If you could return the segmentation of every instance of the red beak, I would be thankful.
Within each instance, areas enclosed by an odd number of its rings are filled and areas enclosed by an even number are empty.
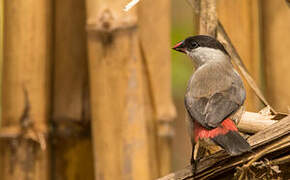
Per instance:
[[[184,41],[182,41],[180,42],[173,47],[172,49],[173,49],[180,52],[185,53],[187,53],[185,51],[186,49],[184,43]]]

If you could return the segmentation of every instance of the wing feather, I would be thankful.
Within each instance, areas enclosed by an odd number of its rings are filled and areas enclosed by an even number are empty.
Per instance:
[[[209,97],[192,97],[189,92],[185,97],[185,106],[190,117],[195,120],[199,123],[204,127],[208,129],[212,129],[215,128],[224,120],[239,109],[240,106],[244,103],[245,97],[245,91],[243,87],[237,86],[234,84],[232,84],[229,89],[225,90],[221,92],[217,92]]]

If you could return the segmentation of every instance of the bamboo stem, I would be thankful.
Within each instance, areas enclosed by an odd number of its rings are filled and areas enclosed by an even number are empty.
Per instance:
[[[1,1],[0,4],[0,72],[2,72],[3,56],[3,33],[4,21],[3,23],[4,19],[4,1]],[[2,103],[2,78],[1,76],[0,83],[0,100]],[[2,116],[2,107],[0,110],[0,126],[1,128]]]
[[[0,179],[6,180],[10,179],[29,180],[49,179],[49,147],[46,142],[47,134],[47,128],[46,124],[48,120],[49,105],[50,79],[51,29],[51,13],[51,1],[47,0],[41,1],[5,1],[4,6],[5,11],[4,20],[4,53],[3,70],[2,113],[2,127],[14,126],[20,128],[20,133],[17,138],[5,139],[1,142],[3,149],[1,155],[1,167]],[[35,140],[26,137],[26,134],[34,134]]]
[[[144,97],[143,70],[137,34],[137,15],[136,7],[125,13],[122,9],[127,2],[124,0],[120,1],[106,0],[99,1],[91,0],[86,0],[87,14],[87,20],[89,59],[90,84],[92,116],[93,147],[94,151],[95,179],[111,180],[114,179],[134,179],[147,180],[152,179],[150,169],[148,143],[145,115],[144,109],[146,105],[144,103]]]
[[[85,5],[85,1],[73,0],[57,0],[55,3],[55,34],[54,49],[55,59],[54,57],[53,92],[52,118],[54,125],[52,154],[53,152],[52,162],[53,172],[52,179],[59,180],[73,180],[82,177],[82,179],[93,179],[94,177],[92,146],[91,141],[89,121],[90,121],[89,112],[89,98],[87,62],[87,47],[85,26],[86,20]]]
[[[139,4],[138,15],[138,20],[140,41],[142,54],[142,59],[144,63],[144,67],[147,73],[145,75],[149,85],[148,89],[151,103],[152,103],[154,116],[153,119],[149,119],[148,123],[150,127],[154,126],[155,130],[148,132],[150,146],[151,162],[152,166],[158,166],[159,172],[158,177],[167,174],[171,168],[171,144],[173,133],[173,121],[176,116],[176,111],[172,101],[171,95],[170,70],[171,70],[170,63],[170,0],[161,1],[147,0],[142,2]],[[157,151],[154,150],[153,146],[157,147]],[[160,12],[162,12],[163,16],[160,16]]]
[[[287,68],[290,66],[289,59],[289,55],[290,39],[288,36],[290,29],[290,23],[284,23],[290,21],[290,11],[289,6],[287,8],[286,2],[289,4],[289,0],[285,1],[275,1],[267,0],[265,1],[261,1],[261,12],[262,20],[261,24],[263,44],[263,67],[265,67],[265,92],[271,103],[276,110],[282,112],[290,112],[289,104],[290,100],[290,93],[289,95],[290,87],[290,72]],[[279,11],[275,10],[279,9]]]
[[[215,37],[216,37],[217,18],[216,5],[216,0],[200,0],[199,20],[199,34],[203,34],[208,35]]]

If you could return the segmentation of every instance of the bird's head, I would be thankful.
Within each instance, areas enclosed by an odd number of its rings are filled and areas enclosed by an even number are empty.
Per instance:
[[[176,44],[173,48],[174,50],[187,54],[193,61],[199,65],[203,64],[210,61],[218,60],[229,59],[229,55],[222,44],[219,41],[212,37],[204,35],[199,35],[195,36],[189,37],[182,41]]]

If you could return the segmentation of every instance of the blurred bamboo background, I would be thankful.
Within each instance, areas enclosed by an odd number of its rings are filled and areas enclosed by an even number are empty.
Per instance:
[[[170,51],[172,45],[188,36],[195,34],[192,8],[185,1],[163,0],[165,1],[142,0],[128,12],[124,12],[123,7],[129,2],[125,0],[54,0],[21,0],[17,1],[1,0],[0,6],[0,49],[1,89],[0,168],[0,180],[17,179],[54,179],[58,180],[97,179],[107,180],[116,179],[155,179],[168,173],[173,170],[181,169],[189,163],[191,147],[184,121],[183,97],[186,85],[193,68],[190,61],[183,55]],[[289,112],[290,92],[290,75],[288,69],[290,65],[288,50],[290,46],[288,35],[290,31],[290,10],[285,1],[257,0],[239,0],[233,1],[217,0],[218,15],[251,74],[275,109],[281,112]],[[263,106],[247,85],[247,111],[257,111]]]

